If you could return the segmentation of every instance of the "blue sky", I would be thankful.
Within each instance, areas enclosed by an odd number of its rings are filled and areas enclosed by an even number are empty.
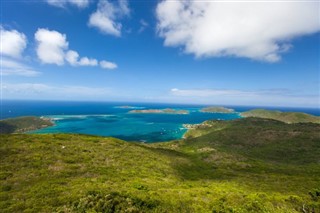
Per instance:
[[[1,91],[2,99],[75,100],[149,102],[225,105],[295,106],[312,107],[320,107],[320,79],[319,2],[275,2],[271,3],[260,1],[243,2],[239,1],[220,2],[178,1],[132,1],[120,0],[110,1],[40,0],[38,1],[1,1]]]

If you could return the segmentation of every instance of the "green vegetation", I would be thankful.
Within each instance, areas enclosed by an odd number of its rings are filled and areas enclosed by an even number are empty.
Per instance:
[[[0,120],[0,134],[20,133],[24,133],[23,132],[35,130],[48,127],[54,125],[54,123],[49,119],[36,117],[34,116],[25,116],[27,117],[9,118],[11,119]]]
[[[128,112],[131,113],[141,113],[158,114],[189,114],[189,111],[187,110],[179,110],[167,108],[165,109],[152,109],[136,110],[132,110]]]
[[[259,109],[254,109],[256,110],[252,110],[245,112],[241,113],[241,116],[246,117],[255,117],[272,119],[281,121],[287,123],[309,123],[307,122],[316,123],[320,123],[320,117],[318,116],[314,116],[309,114],[297,112],[285,112],[269,110]]]
[[[1,160],[0,177],[1,188],[0,197],[0,212],[280,212],[320,212],[320,125],[310,123],[288,124],[273,120],[256,118],[245,118],[232,121],[208,121],[191,130],[186,139],[164,143],[148,144],[129,143],[118,139],[74,134],[57,134],[27,135],[21,134],[1,135],[0,156]]]
[[[209,120],[199,124],[184,124],[183,126],[189,130],[184,134],[183,138],[193,138],[208,134],[209,133],[215,131],[221,130],[223,129],[231,123],[229,122],[222,122],[218,120]]]
[[[223,107],[205,107],[207,108],[203,108],[199,111],[201,112],[210,113],[233,113],[234,111],[234,109],[227,108]]]

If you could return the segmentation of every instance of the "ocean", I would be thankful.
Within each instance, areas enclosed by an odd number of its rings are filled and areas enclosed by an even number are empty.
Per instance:
[[[205,105],[190,105],[168,104],[146,103],[95,102],[57,101],[23,101],[3,100],[1,106],[1,119],[23,116],[42,116],[51,118],[55,122],[54,126],[39,130],[30,132],[34,134],[45,133],[75,133],[114,137],[129,141],[152,142],[159,142],[180,139],[186,131],[182,124],[193,124],[200,123],[206,120],[214,119],[225,120],[230,120],[240,118],[239,113],[245,111],[258,108],[286,111],[303,112],[315,115],[320,115],[320,109],[307,108],[269,107],[241,106],[224,106],[234,109],[237,113],[203,113],[199,111]],[[133,109],[164,109],[167,108],[189,110],[191,114],[141,114],[127,113]],[[120,106],[130,106],[133,108],[123,108]]]

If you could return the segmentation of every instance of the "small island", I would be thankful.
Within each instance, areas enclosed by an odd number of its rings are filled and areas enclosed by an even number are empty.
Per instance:
[[[168,108],[164,109],[153,109],[137,110],[132,110],[128,112],[130,113],[134,113],[151,114],[189,114],[189,111],[187,110],[180,110]]]
[[[223,107],[216,106],[212,106],[210,107],[206,107],[201,109],[200,112],[207,113],[233,113],[235,112],[234,109],[227,108]]]
[[[26,116],[24,117],[10,118],[8,119],[0,120],[0,134],[22,133],[26,132],[40,129],[55,125],[51,119],[43,117],[30,116]]]
[[[320,123],[320,116],[316,116],[305,113],[299,112],[283,112],[276,110],[255,109],[254,109],[246,112],[242,112],[240,115],[243,117],[249,117],[264,118],[276,120],[281,121],[287,123]]]
[[[113,108],[124,109],[141,109],[145,107],[139,107],[133,106],[126,105],[122,106],[117,106]]]

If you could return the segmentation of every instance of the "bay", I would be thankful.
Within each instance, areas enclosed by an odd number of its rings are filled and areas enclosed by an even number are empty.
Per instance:
[[[243,106],[225,106],[236,110],[236,113],[203,113],[199,111],[204,105],[159,104],[157,103],[132,103],[110,102],[88,102],[46,101],[21,101],[3,100],[1,106],[1,119],[22,116],[42,116],[50,118],[55,122],[54,126],[31,132],[36,134],[45,133],[74,133],[104,136],[110,136],[129,141],[154,142],[168,141],[182,138],[187,129],[183,127],[183,124],[193,124],[200,123],[206,120],[214,119],[221,120],[228,120],[237,119],[241,117],[239,113],[245,111],[256,108],[273,109],[284,111],[289,111],[304,112],[316,115],[320,115],[319,109],[301,108],[267,107]],[[152,114],[130,113],[128,112],[133,109],[164,109],[166,108],[188,110],[190,114]]]

